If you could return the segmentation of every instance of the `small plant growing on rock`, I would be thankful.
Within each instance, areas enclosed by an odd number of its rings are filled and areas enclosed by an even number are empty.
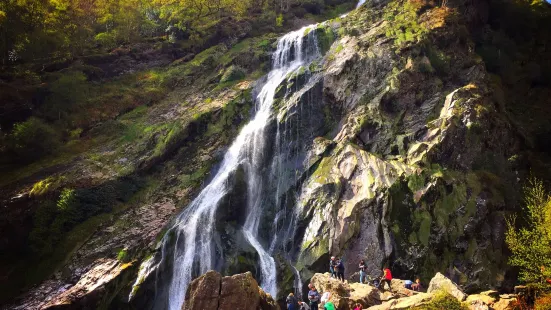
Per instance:
[[[122,261],[120,262],[125,262],[128,256],[128,253],[126,248],[124,248],[120,250],[117,255],[117,260]]]
[[[411,308],[414,310],[466,310],[469,308],[460,302],[453,296],[445,291],[438,291],[435,296],[431,301],[424,305],[418,306]]]

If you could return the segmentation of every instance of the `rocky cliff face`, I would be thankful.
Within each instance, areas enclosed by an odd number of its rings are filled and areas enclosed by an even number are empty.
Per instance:
[[[484,21],[482,8],[455,0],[450,7],[435,6],[431,1],[385,0],[368,2],[346,16],[319,25],[315,30],[323,58],[287,77],[276,93],[275,111],[267,130],[271,132],[269,144],[274,145],[264,162],[279,162],[281,183],[271,193],[261,225],[264,244],[273,233],[279,237],[273,253],[278,265],[279,299],[326,268],[330,255],[344,257],[347,277],[354,277],[358,261],[365,258],[370,275],[377,276],[383,264],[390,266],[396,275],[406,278],[420,277],[425,283],[440,270],[470,291],[502,287],[512,277],[506,264],[507,252],[504,242],[504,215],[515,210],[520,179],[526,172],[516,157],[526,145],[504,108],[504,102],[482,60],[476,53],[469,27]],[[163,254],[157,243],[164,234],[162,229],[179,209],[186,206],[221,159],[224,150],[248,116],[255,87],[263,83],[259,73],[264,73],[275,36],[251,39],[231,50],[220,45],[175,68],[183,69],[169,81],[186,86],[171,93],[163,104],[135,117],[153,129],[134,142],[127,143],[124,158],[115,142],[98,149],[97,156],[75,161],[48,179],[44,197],[57,197],[77,170],[87,171],[84,183],[98,195],[104,195],[102,184],[107,180],[114,182],[106,191],[128,183],[127,175],[147,182],[130,190],[135,201],[114,195],[111,200],[121,207],[96,221],[105,221],[101,228],[85,232],[86,236],[58,273],[26,296],[16,309],[50,307],[57,303],[80,304],[69,298],[93,300],[93,305],[148,308],[156,295],[156,281],[168,281],[157,273],[155,262]],[[216,265],[223,275],[251,271],[259,278],[258,255],[241,234],[246,195],[240,181],[244,176],[238,173],[231,180],[235,184],[222,203],[216,239],[226,256]],[[208,293],[225,278],[213,273],[192,283],[185,305],[220,302],[221,292]],[[31,189],[42,177],[36,174],[20,187],[5,189],[6,193],[27,193],[10,200],[11,211],[25,198],[34,202],[23,205],[36,207]],[[118,257],[98,278],[98,259]],[[246,77],[232,83],[235,70],[242,70]],[[82,284],[83,278],[113,285]],[[5,273],[13,275],[19,268]],[[121,119],[128,123],[136,119]],[[278,208],[286,211],[276,214]]]
[[[366,259],[370,273],[376,276],[384,263],[400,274],[427,278],[436,271],[446,271],[471,289],[501,286],[506,277],[506,249],[503,242],[504,214],[514,209],[517,171],[511,158],[521,145],[500,104],[494,97],[484,65],[473,51],[473,44],[466,31],[465,18],[452,9],[440,7],[422,8],[406,1],[372,2],[342,20],[341,35],[329,51],[323,66],[322,101],[327,110],[340,112],[330,114],[326,122],[333,118],[334,126],[312,144],[307,162],[313,163],[304,176],[304,182],[298,194],[299,224],[296,257],[297,266],[306,280],[316,271],[325,269],[330,255],[343,256],[349,274],[355,272],[359,259]]]

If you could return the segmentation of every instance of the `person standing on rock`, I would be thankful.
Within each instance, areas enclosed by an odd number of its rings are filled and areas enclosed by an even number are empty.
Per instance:
[[[287,298],[286,301],[287,306],[287,310],[297,310],[298,308],[298,303],[296,298],[293,293],[290,293]]]
[[[345,281],[344,276],[345,269],[344,264],[342,260],[343,259],[339,259],[336,267],[337,277],[337,279],[341,280],[343,282]]]
[[[335,269],[337,265],[337,262],[335,256],[332,256],[330,260],[329,265],[331,276],[333,278],[337,278],[337,275]]]
[[[315,287],[311,282],[309,285],[310,290],[308,294],[308,298],[310,303],[310,306],[311,310],[318,310],[318,306],[320,299],[320,295],[318,291],[317,291]]]
[[[364,284],[364,280],[366,279],[366,265],[364,260],[361,260],[359,264],[359,271],[360,279],[360,283]]]
[[[383,276],[380,281],[378,287],[382,287],[384,290],[384,284],[387,283],[389,287],[390,290],[391,288],[391,284],[392,276],[391,272],[389,268],[384,268],[383,271]]]

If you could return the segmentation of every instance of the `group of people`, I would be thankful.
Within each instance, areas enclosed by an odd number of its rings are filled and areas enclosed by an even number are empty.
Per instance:
[[[423,288],[421,282],[419,278],[418,278],[414,281],[416,282],[412,282],[411,280],[405,280],[404,284],[405,288],[415,291],[420,292],[424,289]]]
[[[389,288],[391,287],[392,275],[391,270],[386,267],[382,270],[383,274],[381,278],[373,280],[373,285],[374,285],[378,288],[384,288],[384,283],[388,284]],[[359,269],[360,283],[364,284],[369,282],[367,274],[367,266],[364,260],[360,260],[358,267]]]
[[[287,310],[317,310],[321,309],[326,310],[337,310],[334,304],[331,300],[331,293],[327,292],[320,294],[312,283],[307,286],[309,287],[308,298],[308,303],[297,299],[292,292],[289,294],[286,300]],[[352,310],[362,310],[362,304],[357,303]]]
[[[331,277],[336,278],[344,282],[344,273],[345,269],[344,264],[342,260],[334,256],[332,256],[329,263],[329,267],[331,275]]]
[[[290,293],[286,300],[287,310],[319,310],[320,308],[326,310],[335,310],[336,308],[331,299],[331,294],[328,292],[326,292],[322,295],[320,294],[312,283],[307,286],[309,287],[308,298],[308,303],[299,300],[295,297],[293,293]]]
[[[286,300],[287,310],[316,310],[320,309],[329,310],[335,310],[335,306],[331,301],[331,295],[328,291],[322,295],[318,292],[314,285],[309,283],[308,302],[304,302],[296,298],[293,293],[290,293]],[[330,272],[332,277],[344,282],[344,277],[345,267],[342,259],[333,256],[330,260],[329,265]],[[390,289],[393,277],[391,270],[387,267],[382,269],[383,275],[379,279],[375,279],[372,284],[378,288],[384,289],[384,285],[387,284]],[[367,274],[367,266],[364,260],[361,260],[358,265],[360,278],[360,283],[364,284],[369,282]],[[404,287],[411,290],[419,292],[423,290],[420,279],[418,277],[414,282],[410,280],[406,280],[404,283]],[[362,308],[360,304],[357,304],[353,310],[361,310]]]

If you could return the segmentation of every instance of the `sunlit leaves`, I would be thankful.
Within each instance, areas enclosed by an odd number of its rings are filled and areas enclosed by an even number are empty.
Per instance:
[[[516,229],[516,217],[511,217],[507,219],[508,229],[506,233],[506,241],[512,253],[509,261],[511,265],[516,266],[520,268],[520,279],[529,282],[538,282],[551,277],[551,198],[545,190],[542,182],[538,180],[531,180],[529,186],[525,188],[525,211],[523,215],[526,217],[526,226],[520,229]]]

